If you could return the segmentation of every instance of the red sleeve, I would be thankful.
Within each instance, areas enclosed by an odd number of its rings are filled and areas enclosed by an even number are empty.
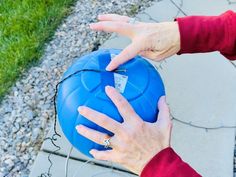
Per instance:
[[[186,163],[182,161],[182,159],[175,153],[173,149],[169,147],[163,150],[153,157],[149,162],[144,168],[141,174],[141,177],[201,177],[201,175],[200,175]]]
[[[181,48],[178,54],[188,53],[207,52],[218,51],[226,57],[231,60],[236,60],[236,14],[232,11],[228,11],[223,14],[219,16],[191,16],[179,18],[175,19],[178,21],[180,33],[181,43]]]

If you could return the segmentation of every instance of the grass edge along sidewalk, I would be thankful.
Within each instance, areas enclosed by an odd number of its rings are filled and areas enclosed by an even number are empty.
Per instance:
[[[44,49],[45,43],[49,41],[53,35],[57,27],[61,22],[64,17],[69,14],[71,10],[70,7],[74,4],[75,0],[42,0],[38,1],[28,0],[17,0],[13,1],[7,0],[2,0],[0,3],[0,104],[5,94],[10,90],[10,89],[17,79],[21,76],[22,72],[26,70],[33,64],[38,61],[42,54]]]

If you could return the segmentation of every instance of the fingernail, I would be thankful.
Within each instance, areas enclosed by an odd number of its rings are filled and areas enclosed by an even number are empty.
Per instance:
[[[94,29],[95,23],[90,23],[89,26],[92,30],[93,27]]]
[[[111,71],[111,67],[109,63],[106,68],[107,71]]]
[[[97,19],[98,18],[100,20],[102,16],[103,15],[98,15]]]
[[[166,102],[166,96],[164,95],[161,97],[163,102]]]
[[[111,87],[112,86],[108,85],[104,88],[107,90],[109,90]]]
[[[88,152],[92,155],[93,155],[94,151],[93,149]]]
[[[80,125],[78,125],[75,127],[77,131],[80,131],[82,126]]]
[[[110,92],[113,87],[108,85],[105,87],[105,91],[107,92]]]
[[[84,107],[80,106],[78,108],[78,112],[82,112],[83,108]]]

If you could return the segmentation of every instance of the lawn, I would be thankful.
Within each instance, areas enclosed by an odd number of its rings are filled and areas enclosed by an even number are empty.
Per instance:
[[[53,35],[55,30],[60,23],[63,18],[70,12],[70,8],[72,4],[75,0],[0,0],[0,103],[4,96],[9,90],[10,88],[21,75],[23,71],[24,71],[28,68],[39,59],[43,52],[44,45]]]

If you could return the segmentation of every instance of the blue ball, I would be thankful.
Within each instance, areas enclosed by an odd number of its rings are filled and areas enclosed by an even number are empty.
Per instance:
[[[157,106],[158,99],[165,94],[164,86],[161,78],[157,71],[148,61],[141,57],[137,56],[119,67],[116,72],[108,72],[104,69],[111,60],[111,56],[119,54],[122,50],[113,49],[100,50],[93,52],[78,59],[69,68],[64,74],[62,79],[65,79],[59,86],[58,90],[56,107],[58,115],[59,123],[65,136],[74,147],[87,156],[92,157],[89,152],[91,149],[106,150],[104,146],[95,143],[77,133],[75,126],[81,124],[112,136],[113,133],[93,123],[78,113],[77,108],[83,105],[89,107],[105,114],[119,122],[123,122],[123,120],[114,104],[110,100],[105,93],[105,86],[108,85],[116,87],[132,106],[136,112],[144,121],[151,122],[156,122],[158,113]],[[84,71],[78,72],[85,69],[91,69],[96,71]],[[65,78],[67,77],[76,72],[78,73],[66,79]]]

